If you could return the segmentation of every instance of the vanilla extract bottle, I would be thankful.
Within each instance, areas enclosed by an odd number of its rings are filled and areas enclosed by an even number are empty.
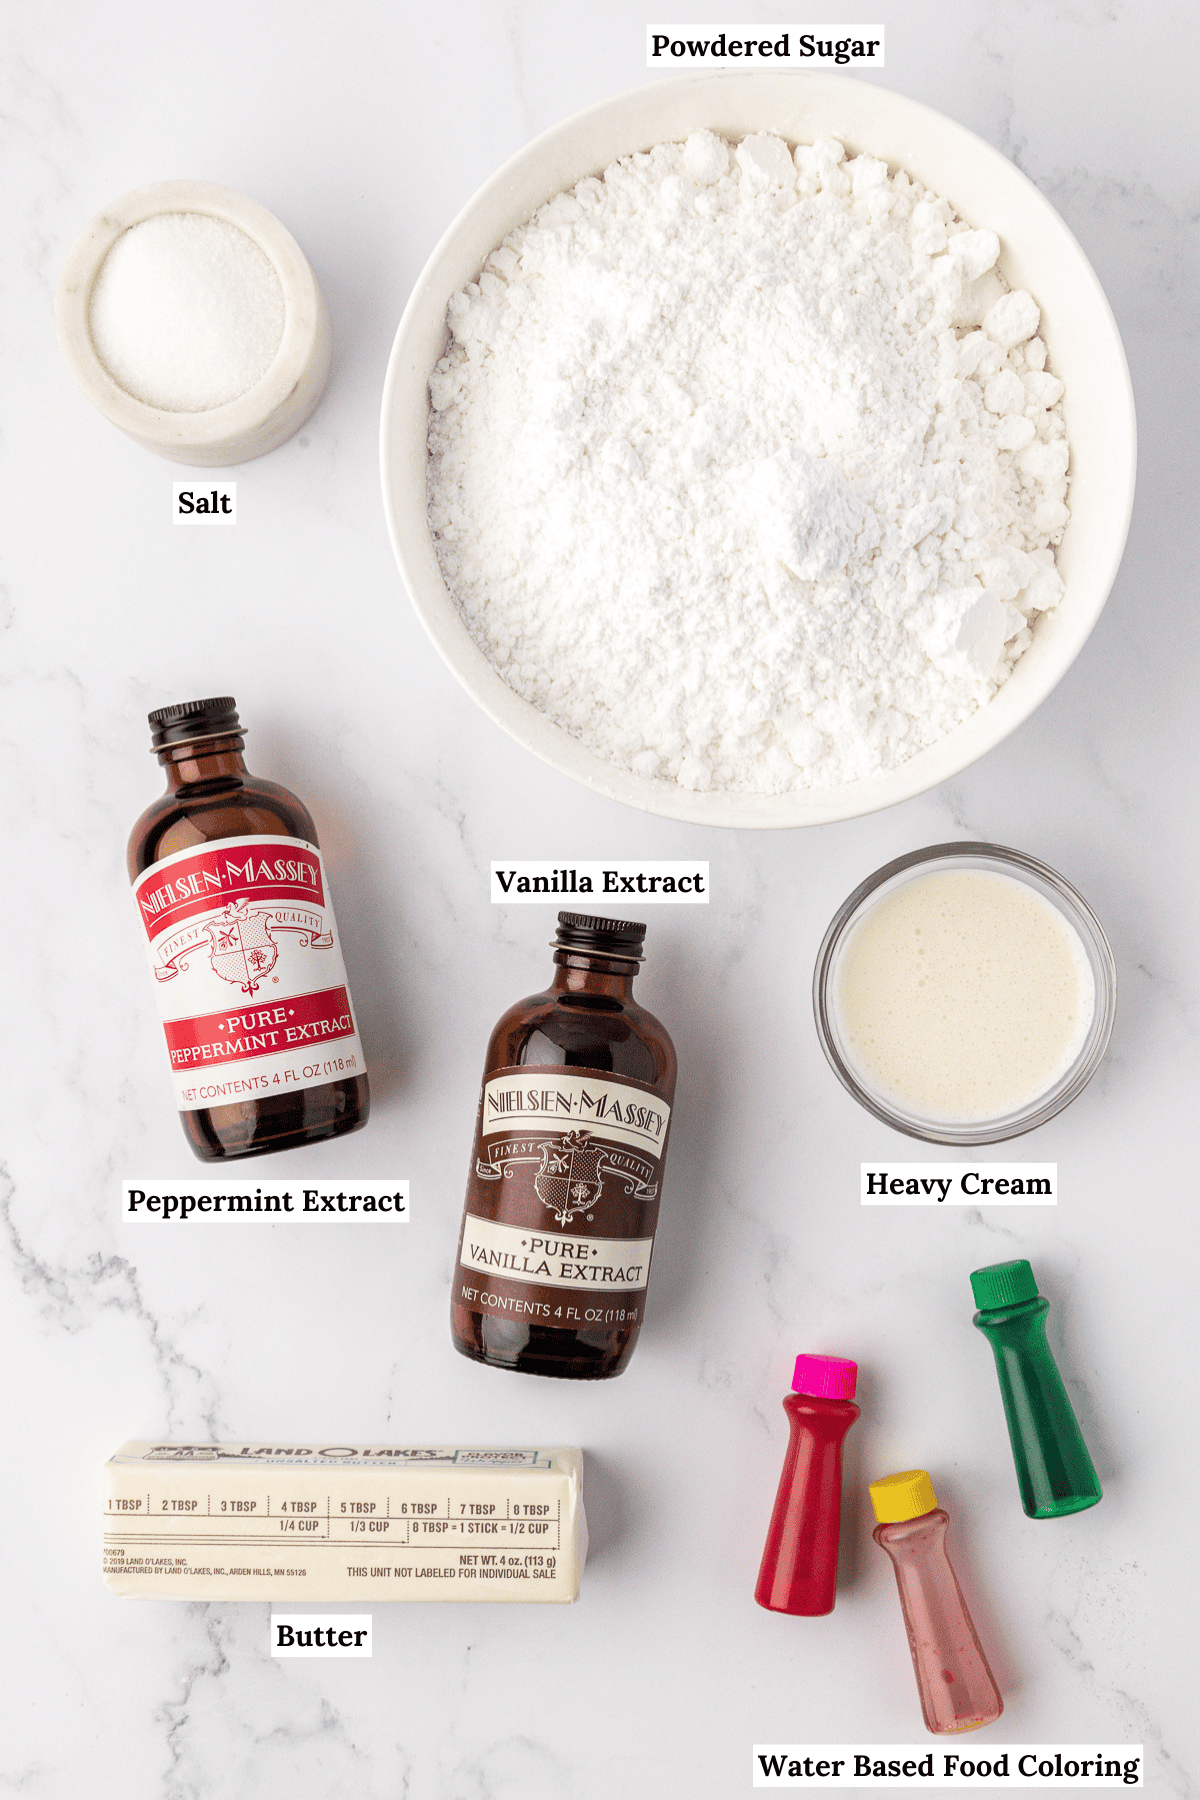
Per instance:
[[[273,1152],[347,1134],[367,1123],[369,1087],[326,877],[312,817],[294,793],[248,773],[243,757],[244,732],[233,697],[171,705],[149,714],[153,749],[166,774],[167,791],[141,815],[129,840],[128,867],[142,924],[185,1137],[200,1160],[212,1162]]]
[[[559,912],[551,987],[512,1006],[497,1023],[488,1045],[462,1226],[452,1288],[451,1327],[455,1348],[474,1360],[517,1371],[578,1379],[602,1379],[620,1374],[630,1359],[641,1329],[678,1066],[667,1030],[631,995],[647,927],[630,921]]]

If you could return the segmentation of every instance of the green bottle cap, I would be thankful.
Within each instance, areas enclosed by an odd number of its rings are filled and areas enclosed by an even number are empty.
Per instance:
[[[973,1272],[970,1277],[975,1304],[983,1311],[1017,1304],[1038,1297],[1037,1282],[1029,1262],[1023,1258],[987,1266]]]

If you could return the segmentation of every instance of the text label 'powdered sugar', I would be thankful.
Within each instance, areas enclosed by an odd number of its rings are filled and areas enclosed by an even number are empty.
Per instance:
[[[221,522],[233,526],[237,521],[237,483],[231,482],[198,487],[194,484],[173,484],[172,518],[176,524]]]
[[[652,904],[707,905],[710,897],[709,865],[707,861],[636,860],[590,861],[515,860],[491,863],[491,899],[493,904],[543,904],[556,899],[583,898],[623,902],[641,907]]]
[[[768,25],[758,24],[651,24],[646,27],[647,67],[658,68],[667,65],[675,69],[690,67],[780,67],[819,69],[866,64],[873,68],[884,68],[885,30],[883,24],[814,24]]]
[[[192,1222],[201,1218],[227,1226],[231,1221],[254,1220],[305,1222],[330,1220],[393,1224],[409,1224],[410,1182],[391,1177],[378,1179],[335,1180],[307,1185],[300,1181],[272,1186],[236,1180],[184,1182],[174,1179],[121,1183],[121,1217],[132,1222]]]
[[[946,1162],[923,1163],[907,1162],[865,1162],[861,1164],[860,1199],[863,1206],[957,1205],[962,1206],[1055,1206],[1058,1200],[1057,1164],[1025,1162],[1001,1163]]]

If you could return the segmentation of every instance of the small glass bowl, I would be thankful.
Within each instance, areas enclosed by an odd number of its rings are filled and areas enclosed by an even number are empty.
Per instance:
[[[817,1033],[827,1059],[843,1085],[864,1108],[893,1129],[926,1142],[965,1146],[993,1143],[1019,1136],[1040,1126],[1063,1110],[1087,1085],[1107,1049],[1116,1013],[1116,967],[1102,926],[1080,894],[1050,867],[1016,850],[979,841],[932,845],[892,861],[875,872],[848,897],[833,919],[822,942],[815,967],[813,993]],[[840,1033],[832,997],[840,956],[853,928],[876,901],[918,875],[949,870],[983,870],[1007,875],[1026,884],[1057,908],[1075,929],[1087,955],[1095,986],[1093,1018],[1076,1058],[1055,1083],[1018,1110],[982,1119],[964,1121],[926,1117],[865,1083],[865,1077],[853,1064]]]

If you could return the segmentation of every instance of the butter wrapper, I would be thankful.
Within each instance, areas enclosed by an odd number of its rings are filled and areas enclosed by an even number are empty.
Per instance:
[[[325,1445],[280,1447],[256,1443],[190,1444],[126,1442],[105,1465],[103,1571],[107,1586],[123,1597],[190,1600],[411,1601],[566,1603],[576,1600],[588,1542],[582,1492],[582,1452],[576,1448],[488,1448]]]

